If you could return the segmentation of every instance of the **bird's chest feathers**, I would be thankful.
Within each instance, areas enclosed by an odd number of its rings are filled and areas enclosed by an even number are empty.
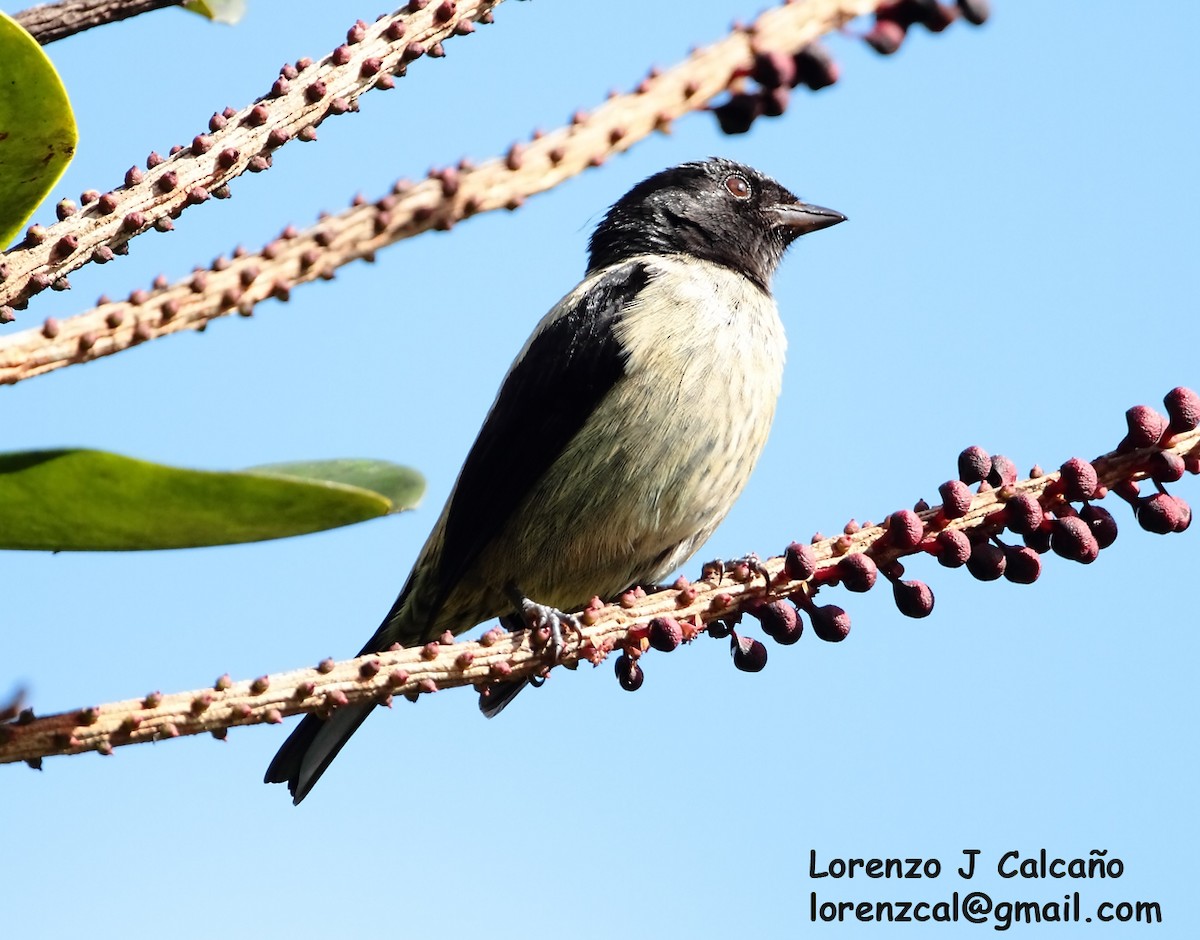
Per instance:
[[[627,309],[617,329],[624,348],[629,352],[625,379],[636,393],[625,400],[643,404],[652,423],[661,423],[660,432],[682,445],[685,435],[694,435],[700,445],[720,439],[727,445],[762,448],[781,387],[786,341],[774,301],[744,277],[714,263],[667,263],[637,303]]]

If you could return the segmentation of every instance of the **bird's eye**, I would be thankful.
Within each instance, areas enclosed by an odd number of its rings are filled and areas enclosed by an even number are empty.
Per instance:
[[[724,184],[727,191],[736,198],[741,199],[746,199],[750,197],[752,191],[749,183],[746,178],[739,174],[732,174],[725,179]]]

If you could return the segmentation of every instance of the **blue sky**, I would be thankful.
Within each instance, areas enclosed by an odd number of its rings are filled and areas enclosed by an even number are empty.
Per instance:
[[[400,244],[255,314],[2,390],[4,449],[84,444],[185,466],[229,468],[301,457],[371,456],[414,464],[430,479],[424,506],[413,514],[295,540],[232,548],[112,556],[3,554],[0,690],[23,684],[45,712],[297,667],[355,652],[392,602],[511,359],[537,320],[582,274],[586,238],[602,210],[635,182],[666,165],[718,153],[748,162],[851,221],[798,243],[779,272],[776,293],[790,339],[789,368],[772,438],[746,493],[697,559],[779,551],[790,541],[935,497],[962,447],[977,443],[1027,468],[1108,451],[1124,433],[1123,410],[1200,380],[1196,299],[1198,8],[1177,1],[1139,22],[1126,2],[996,3],[989,25],[913,36],[896,56],[883,60],[847,35],[830,38],[843,80],[738,138],[723,137],[703,114],[525,205]],[[1050,901],[1078,889],[1087,914],[1103,901],[1159,901],[1167,937],[1195,933],[1198,821],[1194,806],[1197,631],[1187,592],[1197,566],[1197,534],[1149,536],[1114,504],[1122,535],[1090,568],[1050,557],[1037,585],[984,584],[917,558],[908,571],[932,584],[938,606],[923,622],[901,618],[886,591],[830,595],[854,617],[846,642],[772,646],[764,673],[736,673],[723,643],[703,638],[672,656],[650,655],[639,694],[621,692],[608,667],[559,676],[486,723],[468,693],[445,693],[374,715],[301,808],[259,780],[286,729],[269,727],[47,762],[43,773],[2,767],[5,925],[16,936],[315,936],[370,922],[391,934],[508,937],[892,935],[907,928],[809,923],[809,899],[937,901],[978,889],[1001,901]],[[361,113],[327,122],[317,143],[285,147],[271,172],[235,182],[233,199],[190,210],[172,234],[139,237],[127,259],[72,275],[72,292],[41,297],[17,325],[77,311],[102,292],[118,296],[276,232],[465,155],[482,160],[538,127],[550,128],[758,11],[735,0],[693,2],[687,14],[633,0],[612,0],[586,17],[574,3],[504,3],[493,26],[448,44],[446,60],[419,63],[393,93],[367,95]],[[128,166],[197,134],[213,111],[263,94],[281,63],[332,49],[355,17],[377,8],[258,0],[234,30],[166,11],[50,46],[80,114],[80,154],[51,199],[118,184]],[[1003,880],[994,867],[1005,851],[1071,858],[1102,848],[1125,863],[1119,880]],[[939,858],[944,874],[928,880],[810,879],[809,851],[819,859],[880,856]],[[965,848],[981,849],[980,873],[969,883],[953,874]],[[929,928],[929,936],[970,936],[991,928],[960,923]],[[1041,927],[1049,936],[1085,936],[1097,925]],[[1200,503],[1193,477],[1175,491]]]

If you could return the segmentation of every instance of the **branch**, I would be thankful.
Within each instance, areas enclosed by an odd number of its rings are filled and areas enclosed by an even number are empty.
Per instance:
[[[1162,533],[1186,529],[1191,515],[1183,501],[1165,494],[1161,481],[1200,471],[1200,396],[1180,388],[1166,396],[1170,420],[1145,407],[1129,410],[1130,433],[1115,451],[1090,463],[1071,459],[1057,472],[1009,481],[1011,462],[970,447],[960,458],[960,475],[997,474],[998,488],[982,482],[978,492],[960,500],[962,481],[945,484],[946,504],[917,513],[902,509],[879,526],[872,525],[806,546],[792,545],[785,554],[760,563],[735,566],[730,581],[709,565],[702,580],[690,583],[681,578],[674,586],[647,596],[637,588],[607,606],[596,598],[580,613],[581,629],[569,638],[560,663],[572,669],[584,661],[597,665],[619,648],[618,675],[627,689],[641,685],[641,669],[636,662],[650,646],[668,651],[706,631],[719,638],[733,632],[729,624],[745,612],[762,619],[764,631],[786,645],[798,640],[802,627],[788,599],[808,613],[815,633],[824,640],[842,640],[849,630],[849,616],[836,605],[816,606],[812,598],[820,588],[840,583],[855,591],[871,586],[878,570],[893,584],[898,608],[908,616],[923,617],[932,611],[933,596],[921,582],[901,581],[900,557],[930,552],[949,568],[964,564],[980,580],[992,580],[1005,570],[972,566],[973,555],[986,560],[998,550],[1037,559],[1030,548],[1010,549],[996,538],[1004,529],[1025,533],[1029,545],[1046,536],[1043,548],[1085,563],[1096,558],[1086,542],[1110,544],[1115,533],[1082,518],[1110,490],[1132,503],[1141,527]],[[328,713],[347,704],[383,702],[471,684],[482,691],[490,682],[547,675],[546,637],[530,631],[505,633],[493,628],[475,642],[455,643],[451,634],[420,648],[397,649],[240,682],[222,676],[211,688],[140,698],[37,718],[27,709],[14,721],[0,723],[0,763],[26,761],[38,767],[43,756],[98,751],[107,755],[120,746],[208,732],[222,738],[229,727],[281,721],[300,712]],[[734,635],[736,665],[753,672],[765,665],[766,647]],[[1155,478],[1156,495],[1139,496],[1137,480]],[[1028,565],[1013,580],[1026,584],[1040,573],[1039,560],[1030,578]],[[967,559],[956,550],[967,545]],[[1078,513],[1071,502],[1085,503]]]
[[[474,167],[468,164],[434,171],[421,183],[398,182],[391,193],[369,204],[358,199],[350,208],[298,233],[290,226],[259,252],[236,254],[171,285],[162,277],[151,290],[135,290],[126,301],[103,302],[91,310],[61,321],[54,319],[0,341],[0,384],[11,384],[61,367],[109,355],[170,333],[204,328],[210,320],[236,312],[248,317],[257,303],[269,297],[286,301],[292,287],[319,278],[331,278],[337,268],[357,259],[372,260],[379,249],[431,229],[448,230],[457,222],[484,211],[518,208],[527,197],[547,190],[625,150],[657,130],[666,131],[674,119],[701,108],[744,75],[756,51],[796,53],[821,35],[874,8],[876,0],[812,0],[768,10],[748,27],[736,29],[720,42],[699,50],[666,72],[652,72],[632,93],[614,96],[590,113],[577,112],[570,124],[546,134],[536,133],[528,143],[514,143],[506,155]]]
[[[268,169],[274,152],[295,138],[314,140],[314,128],[329,116],[357,110],[357,98],[371,88],[393,88],[393,75],[404,75],[409,62],[426,54],[441,55],[441,41],[456,33],[474,31],[470,21],[486,20],[501,0],[447,0],[428,6],[421,0],[412,0],[407,7],[368,26],[359,21],[349,30],[346,41],[314,65],[309,58],[285,67],[265,97],[239,111],[228,110],[211,118],[208,133],[197,134],[188,147],[173,148],[168,159],[150,153],[145,171],[135,165],[127,171],[124,186],[102,194],[92,189],[81,196],[82,209],[66,199],[58,204],[59,222],[49,226],[31,225],[23,242],[6,254],[0,266],[0,321],[11,319],[10,306],[20,309],[32,296],[50,286],[65,287],[64,276],[92,261],[106,262],[132,238],[154,227],[166,231],[186,208],[226,194],[225,186],[244,172]]]
[[[60,0],[60,2],[43,4],[15,13],[12,18],[34,37],[39,44],[44,45],[94,27],[120,21],[147,12],[183,4],[184,0]]]

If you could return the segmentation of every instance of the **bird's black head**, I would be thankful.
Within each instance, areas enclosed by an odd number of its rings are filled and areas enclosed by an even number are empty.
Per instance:
[[[745,275],[767,292],[772,277],[788,245],[801,235],[846,220],[840,213],[800,202],[794,195],[772,179],[747,166],[720,157],[671,167],[642,181],[615,203],[590,238],[589,272],[644,254],[685,254],[721,264]]]

